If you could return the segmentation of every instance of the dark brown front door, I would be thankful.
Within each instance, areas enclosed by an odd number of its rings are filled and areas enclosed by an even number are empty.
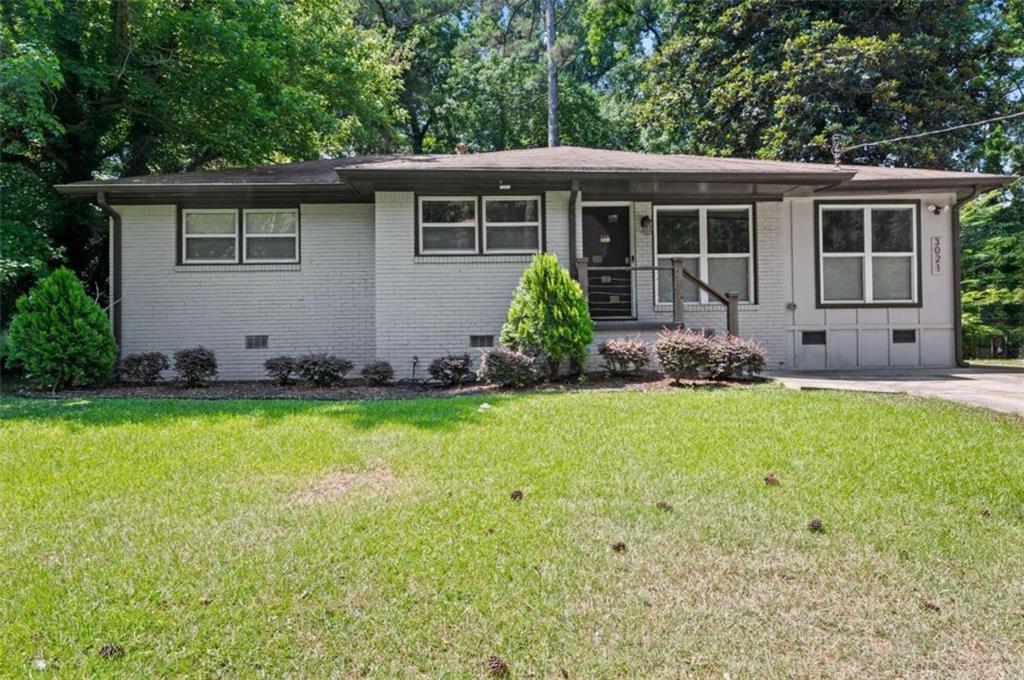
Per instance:
[[[582,209],[583,255],[588,258],[590,267],[588,300],[593,318],[633,318],[633,276],[629,268],[632,264],[632,253],[630,239],[630,208],[626,206],[590,206],[584,205]],[[614,269],[602,270],[606,267]]]

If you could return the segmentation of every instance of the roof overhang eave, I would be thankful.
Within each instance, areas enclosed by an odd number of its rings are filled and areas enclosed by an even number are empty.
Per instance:
[[[598,180],[698,182],[730,184],[766,183],[824,186],[848,181],[854,177],[855,172],[843,171],[810,173],[772,172],[753,173],[749,172],[682,172],[615,170],[563,169],[541,170],[509,169],[476,169],[472,170],[420,168],[377,170],[337,167],[336,171],[340,177],[350,182],[400,181],[411,182],[418,178],[436,182],[439,176],[454,180],[470,180],[507,179],[543,181]]]

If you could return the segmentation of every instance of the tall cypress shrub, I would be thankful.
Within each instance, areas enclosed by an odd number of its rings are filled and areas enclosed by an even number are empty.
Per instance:
[[[587,302],[579,285],[564,268],[560,267],[556,256],[546,253],[538,253],[525,271],[513,296],[501,334],[501,343],[514,350],[540,356],[546,364],[549,377],[557,376],[560,366],[568,356],[581,368],[586,358],[586,347],[593,339],[593,324]]]
[[[108,319],[102,308],[87,294],[80,280],[68,268],[60,268],[36,284],[29,293],[18,299],[8,333],[9,350],[12,358],[20,363],[29,379],[39,386],[50,387],[55,391],[64,387],[88,384],[110,379],[117,356],[117,348]]]

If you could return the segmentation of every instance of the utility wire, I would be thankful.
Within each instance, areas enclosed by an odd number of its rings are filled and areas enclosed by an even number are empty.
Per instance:
[[[984,120],[952,126],[946,128],[881,140],[869,142],[848,146],[842,146],[842,137],[839,133],[832,136],[830,149],[833,155],[834,161],[837,165],[841,162],[841,158],[845,153],[855,150],[895,142],[919,138],[976,126],[1024,116],[1024,110],[1016,113],[1000,116]]]

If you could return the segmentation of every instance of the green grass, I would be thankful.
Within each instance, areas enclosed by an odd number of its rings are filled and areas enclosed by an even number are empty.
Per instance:
[[[0,406],[0,674],[44,676],[481,677],[492,652],[509,662],[513,677],[595,677],[1020,675],[1024,670],[1024,429],[1020,421],[937,401],[827,392],[796,392],[765,386],[746,390],[600,391],[495,397],[481,413],[482,398],[371,402],[40,401],[7,399]],[[316,492],[318,481],[349,472],[351,485],[334,495]],[[124,656],[108,660],[97,653],[108,642],[124,647]],[[824,521],[824,535],[806,529],[814,516]],[[763,484],[768,471],[781,478],[779,487]],[[508,495],[518,487],[526,496],[516,504]]]
[[[1008,367],[1024,368],[1024,359],[998,358],[992,359],[972,359],[968,360],[969,365],[974,366],[985,366]]]

